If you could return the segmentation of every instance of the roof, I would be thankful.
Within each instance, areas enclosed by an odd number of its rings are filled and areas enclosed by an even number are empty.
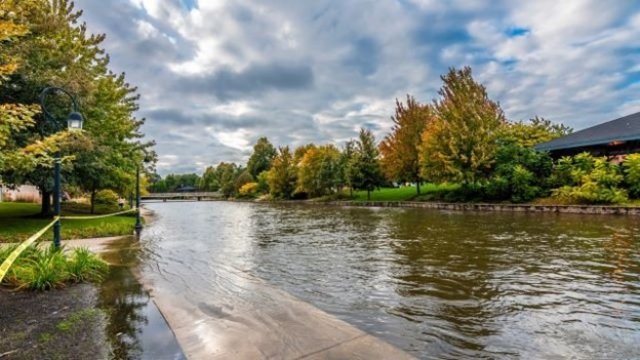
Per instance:
[[[566,149],[607,144],[617,141],[635,141],[640,140],[640,112],[638,112],[588,128],[578,131],[557,139],[534,146],[538,150],[544,150],[549,151]]]

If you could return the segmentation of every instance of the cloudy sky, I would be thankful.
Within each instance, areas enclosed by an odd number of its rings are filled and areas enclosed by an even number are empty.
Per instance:
[[[143,132],[157,141],[158,173],[202,171],[205,166],[223,161],[245,162],[257,137],[266,136],[276,145],[331,142],[338,145],[355,136],[361,126],[372,129],[379,138],[390,129],[395,98],[404,98],[409,92],[425,103],[436,97],[441,75],[450,67],[472,66],[476,79],[486,84],[490,96],[500,102],[510,120],[523,120],[538,115],[579,128],[640,110],[640,2],[624,0],[539,0],[523,1],[471,0],[319,0],[315,1],[255,0],[75,0],[91,32],[108,34],[104,46],[111,56],[113,71],[126,73],[129,81],[138,87],[142,96],[139,116],[147,119]]]

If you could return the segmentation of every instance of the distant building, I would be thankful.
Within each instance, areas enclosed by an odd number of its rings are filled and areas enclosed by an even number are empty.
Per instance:
[[[0,183],[0,201],[9,201],[32,202],[36,203],[40,202],[41,198],[40,192],[36,186],[30,185],[21,185],[14,188],[10,188]]]
[[[627,154],[640,152],[640,112],[596,125],[592,127],[578,131],[557,139],[535,146],[536,150],[549,151],[553,157],[559,157],[569,155],[574,155],[583,152],[588,152],[596,156],[606,156],[611,158],[622,157]]]

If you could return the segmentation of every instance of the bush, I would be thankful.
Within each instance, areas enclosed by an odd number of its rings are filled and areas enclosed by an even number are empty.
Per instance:
[[[568,166],[568,160],[563,160],[561,165],[564,178],[569,184],[560,187],[552,191],[552,196],[564,202],[588,204],[616,204],[628,201],[628,195],[626,190],[619,188],[624,178],[622,174],[620,166],[612,163],[603,157],[595,158],[586,152],[573,157],[571,164],[573,165],[569,178],[566,177],[566,169]]]
[[[108,189],[104,189],[97,192],[94,201],[96,205],[117,206],[119,197],[115,191]]]
[[[624,181],[626,185],[629,190],[629,194],[634,198],[640,198],[640,154],[632,154],[628,155],[623,163],[624,175]]]
[[[239,196],[242,197],[247,198],[254,197],[257,195],[258,191],[258,183],[256,182],[248,182],[240,187],[239,192]]]

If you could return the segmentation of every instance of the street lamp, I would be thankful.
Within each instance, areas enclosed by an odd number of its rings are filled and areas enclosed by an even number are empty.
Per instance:
[[[83,125],[83,117],[78,111],[78,107],[75,97],[67,91],[59,87],[47,87],[40,93],[40,105],[46,120],[53,120],[54,116],[48,111],[47,111],[45,103],[46,97],[49,93],[58,91],[68,96],[71,100],[74,108],[67,118],[67,126],[69,130],[81,130]],[[60,153],[56,152],[54,156],[54,188],[53,197],[54,213],[56,217],[60,217],[61,211],[60,205],[61,199],[61,177],[60,172],[61,162]],[[53,230],[54,236],[53,240],[55,248],[59,248],[61,236],[60,235],[61,225],[59,219],[54,225]]]

